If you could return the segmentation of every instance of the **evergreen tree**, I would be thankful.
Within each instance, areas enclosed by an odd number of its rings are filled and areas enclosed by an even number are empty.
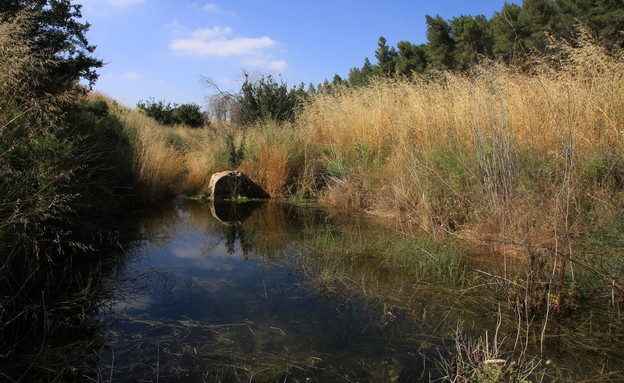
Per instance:
[[[523,50],[522,40],[520,34],[518,18],[522,9],[519,5],[505,3],[501,11],[494,14],[490,22],[493,35],[493,51],[494,57],[501,59],[507,63],[513,63],[517,57]]]
[[[345,81],[337,74],[336,73],[333,79],[332,84],[333,86],[337,86],[345,84]]]
[[[422,73],[425,71],[427,64],[426,55],[424,45],[414,45],[407,41],[402,41],[398,43],[397,47],[399,51],[396,63],[396,72],[406,76],[411,76],[413,72]]]
[[[380,36],[375,56],[378,62],[374,67],[367,60],[363,68],[352,68],[349,73],[348,81],[353,87],[367,84],[371,74],[384,76],[409,75],[414,72],[421,73],[430,68],[466,71],[481,56],[496,59],[509,64],[519,64],[526,60],[532,53],[547,54],[549,47],[549,35],[565,39],[574,43],[579,31],[579,22],[608,47],[624,47],[624,0],[524,0],[521,5],[507,3],[489,19],[482,15],[475,16],[461,15],[447,21],[436,15],[436,17],[426,16],[428,43],[421,45],[415,45],[407,41],[402,41],[397,45],[397,49],[389,47],[385,38]]]
[[[624,0],[566,0],[565,3],[569,2],[573,3],[577,10],[577,17],[590,28],[590,30],[594,33],[608,46],[615,46],[624,47],[624,34],[621,32],[624,31]]]
[[[387,44],[386,40],[383,36],[379,38],[378,44],[378,48],[375,52],[375,56],[378,61],[377,65],[377,69],[380,74],[384,76],[394,76],[396,69],[396,63],[397,53],[394,47],[390,48]]]
[[[374,71],[373,67],[368,58],[365,58],[364,64],[361,69],[359,68],[352,68],[349,73],[348,80],[349,85],[354,86],[363,86],[369,83],[370,76],[372,76]]]
[[[485,56],[491,56],[493,49],[493,37],[490,26],[487,19],[482,14],[475,17],[462,15],[452,19],[450,24],[454,43],[454,62],[456,69],[465,70],[475,63],[478,55]]]
[[[426,14],[426,19],[427,29],[426,36],[428,40],[427,46],[427,61],[432,63],[433,66],[442,69],[453,69],[454,44],[455,45],[451,35],[451,29],[448,23],[438,15],[434,18]]]
[[[542,53],[546,52],[548,42],[546,32],[555,33],[556,18],[555,20],[556,11],[553,0],[523,0],[522,10],[519,15],[518,21],[521,33],[521,37],[526,48],[533,51]]]

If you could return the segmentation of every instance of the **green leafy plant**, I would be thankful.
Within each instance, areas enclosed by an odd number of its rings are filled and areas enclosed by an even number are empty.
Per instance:
[[[228,164],[231,168],[235,168],[239,166],[242,161],[245,157],[245,135],[242,136],[237,149],[234,136],[231,132],[226,137],[226,148],[227,160]]]
[[[170,102],[162,101],[157,101],[152,98],[146,101],[139,101],[136,107],[144,111],[146,115],[152,118],[158,122],[164,125],[174,125],[177,121],[177,119],[174,112],[177,105],[175,104],[172,106]]]
[[[282,82],[278,83],[270,75],[253,82],[248,75],[242,86],[238,101],[239,101],[241,109],[241,122],[244,124],[252,124],[258,121],[271,121],[280,122],[293,120],[297,108],[301,105],[302,97],[304,92],[303,87],[288,89],[287,84]]]
[[[205,120],[204,115],[201,110],[200,106],[194,103],[189,103],[185,104],[178,105],[174,110],[174,115],[178,122],[188,126],[192,128],[197,128],[201,127],[205,124]]]

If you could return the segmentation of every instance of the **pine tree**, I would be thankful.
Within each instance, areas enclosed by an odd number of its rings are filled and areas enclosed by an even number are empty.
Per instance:
[[[433,66],[442,69],[453,69],[454,42],[451,36],[451,29],[448,23],[438,15],[434,18],[426,14],[426,19],[427,29],[426,36],[428,40],[427,47],[427,61],[432,63]]]
[[[377,69],[380,75],[387,76],[394,76],[396,69],[396,63],[397,53],[394,47],[390,48],[387,44],[386,40],[383,36],[379,38],[378,44],[378,48],[375,52],[375,56],[378,61],[377,65]]]

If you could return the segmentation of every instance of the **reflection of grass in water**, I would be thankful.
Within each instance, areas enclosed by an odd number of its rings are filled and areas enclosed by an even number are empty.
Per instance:
[[[407,237],[395,232],[388,231],[383,233],[359,229],[339,232],[326,225],[313,233],[311,243],[306,244],[303,252],[305,261],[313,264],[323,270],[321,274],[351,273],[356,271],[369,277],[371,283],[383,282],[399,275],[413,283],[428,282],[442,283],[451,286],[464,287],[474,282],[475,276],[467,271],[460,258],[455,244],[449,240],[443,244],[428,236],[419,238]]]
[[[289,319],[282,323],[274,319],[254,318],[250,321],[218,326],[199,321],[125,317],[120,320],[129,322],[133,336],[128,342],[126,334],[114,334],[107,365],[100,366],[100,375],[138,378],[159,376],[160,381],[175,380],[181,377],[198,381],[271,381],[305,381],[308,377],[314,381],[395,381],[402,373],[404,378],[421,374],[413,371],[413,365],[421,366],[427,358],[443,334],[441,330],[428,331],[436,327],[434,322],[442,315],[434,310],[427,312],[425,301],[418,296],[409,303],[422,320],[414,330],[411,320],[406,320],[405,308],[398,300],[390,302],[381,313],[376,307],[378,302],[370,305],[371,310],[356,314],[367,301],[352,297],[348,300],[328,297],[325,304],[339,309],[338,317],[320,319],[331,323],[314,325],[311,316],[297,312],[285,314]],[[294,247],[291,236],[314,237],[319,228],[311,224],[307,230],[293,232],[292,227],[283,223],[277,225],[276,236],[268,233],[269,240],[254,243],[254,251],[247,254],[247,258],[272,269],[284,264],[285,260],[280,257],[267,257],[270,249],[281,251],[287,242]],[[243,227],[247,232],[246,237],[255,238],[265,236],[275,222],[287,215],[287,211],[268,206],[266,210],[269,216],[253,216],[254,228]],[[400,259],[380,269],[385,282],[394,289],[401,284],[391,270],[396,264],[403,270],[414,265]],[[363,283],[373,280],[375,267],[366,268],[368,275],[358,278],[362,268],[356,267],[343,280],[357,279]],[[440,262],[437,273],[441,272],[456,254],[449,252],[447,259]],[[433,245],[423,243],[429,253],[434,250]],[[303,286],[315,290],[312,283],[304,282]],[[373,290],[371,286],[365,285],[366,294]],[[403,286],[407,292],[409,283],[404,282]],[[309,262],[304,270],[311,271]],[[294,267],[300,269],[298,263],[296,259]],[[377,247],[386,247],[381,241]],[[371,250],[373,245],[362,249]],[[284,235],[291,238],[286,242]],[[294,298],[287,294],[286,299]]]

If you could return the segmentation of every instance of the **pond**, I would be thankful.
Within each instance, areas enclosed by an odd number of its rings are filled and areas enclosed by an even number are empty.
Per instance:
[[[150,239],[135,244],[133,260],[113,279],[114,297],[105,316],[107,347],[102,356],[99,375],[117,381],[250,381],[411,381],[429,377],[431,366],[445,351],[444,341],[431,335],[442,332],[438,320],[422,306],[418,323],[407,319],[406,311],[378,299],[366,300],[362,292],[319,276],[329,271],[302,255],[320,233],[338,236],[347,223],[350,229],[357,227],[360,236],[381,235],[394,229],[353,215],[341,222],[329,213],[314,208],[302,209],[286,204],[249,202],[245,204],[214,206],[184,201],[143,222],[143,229]],[[367,265],[362,265],[359,276],[353,271],[348,278],[368,279]],[[391,277],[384,275],[384,284]],[[416,335],[426,333],[420,340]]]
[[[483,268],[483,260],[471,262],[466,249],[452,243],[445,247],[430,238],[413,236],[397,230],[394,223],[355,214],[346,214],[315,207],[273,202],[220,203],[215,205],[192,201],[178,201],[151,214],[140,222],[143,240],[135,241],[128,250],[129,258],[106,282],[111,295],[96,318],[103,346],[90,368],[91,380],[121,382],[427,382],[441,379],[460,368],[470,372],[470,365],[521,354],[527,362],[523,367],[527,376],[544,376],[546,380],[585,373],[590,377],[603,376],[608,380],[621,378],[622,351],[615,344],[607,345],[607,339],[621,341],[622,331],[612,327],[619,321],[593,319],[595,336],[586,338],[584,347],[574,331],[586,333],[587,316],[571,317],[549,330],[547,340],[541,333],[543,322],[535,318],[531,326],[518,320],[496,296],[496,289],[481,282],[474,268]],[[603,323],[611,332],[598,329]]]

